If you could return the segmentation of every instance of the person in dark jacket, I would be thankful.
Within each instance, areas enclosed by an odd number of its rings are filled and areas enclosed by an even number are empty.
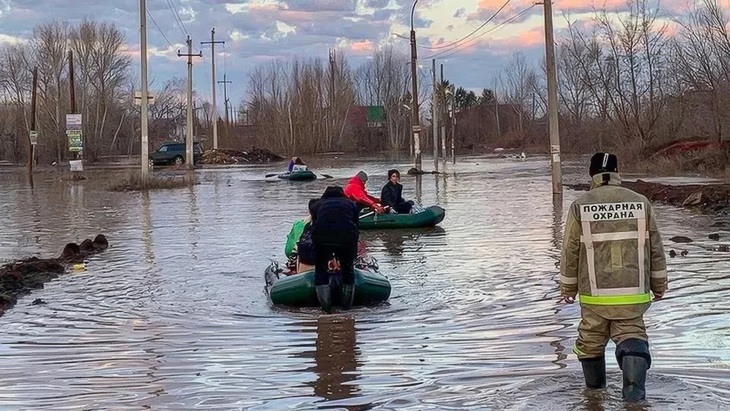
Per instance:
[[[398,170],[393,169],[388,171],[389,180],[383,187],[381,193],[381,201],[384,206],[388,206],[392,212],[399,213],[410,213],[414,205],[413,201],[406,201],[402,196],[403,186],[399,183],[400,179],[400,174]]]
[[[342,188],[338,186],[329,186],[325,191],[313,210],[312,238],[316,252],[315,263],[315,279],[316,293],[321,306],[325,312],[331,312],[331,299],[328,270],[329,262],[333,255],[338,259],[342,276],[343,308],[347,309],[351,307],[354,296],[354,262],[357,256],[357,251],[359,236],[359,207],[347,198]]]

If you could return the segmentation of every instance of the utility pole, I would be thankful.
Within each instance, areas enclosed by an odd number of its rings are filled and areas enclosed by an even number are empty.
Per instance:
[[[31,129],[29,133],[29,149],[28,170],[32,187],[32,180],[33,166],[35,154],[35,150],[36,142],[31,138],[31,134],[36,135],[36,125],[37,93],[38,69],[36,65],[33,70],[32,81],[31,104]]]
[[[334,117],[335,110],[334,106],[335,102],[336,90],[335,74],[336,74],[336,53],[334,49],[330,49],[329,53],[330,73],[330,96],[328,129],[329,129],[327,142],[329,150],[331,144],[334,139],[335,130],[336,126],[335,115]]]
[[[195,54],[192,53],[192,41],[189,35],[187,36],[188,54],[183,54],[178,50],[178,56],[184,56],[188,57],[188,76],[187,99],[186,132],[186,158],[185,162],[188,169],[193,169],[194,165],[193,148],[193,99],[192,62],[192,57],[202,57],[202,52]]]
[[[225,41],[215,41],[215,31],[214,27],[211,31],[211,41],[207,42],[201,42],[201,44],[211,44],[211,61],[212,83],[212,101],[213,123],[213,149],[218,149],[218,144],[217,121],[218,115],[216,101],[216,84],[215,57],[215,44],[225,44]]]
[[[75,87],[74,67],[73,58],[73,51],[69,49],[69,82],[70,94],[71,114],[76,114],[76,108]]]
[[[446,97],[444,85],[444,68],[442,63],[440,66],[440,77],[441,82],[439,87],[440,89],[440,103],[439,107],[440,107],[439,113],[440,119],[439,123],[441,124],[441,141],[442,149],[441,154],[445,160],[447,155],[446,148],[446,118],[445,114],[446,108]]]
[[[416,38],[414,27],[414,11],[418,0],[415,0],[412,7],[411,16],[411,29],[410,34],[411,56],[412,95],[411,114],[411,122],[414,148],[415,162],[415,167],[417,171],[421,171],[422,168],[420,142],[420,138],[419,134],[421,130],[419,114],[417,74],[417,61]]]
[[[452,164],[456,164],[455,157],[455,143],[456,119],[457,119],[455,107],[455,88],[456,87],[452,86],[451,110],[452,116],[452,129],[451,146]]]
[[[548,97],[549,126],[550,148],[550,152],[552,176],[552,191],[555,196],[563,193],[560,150],[557,87],[557,81],[555,55],[554,46],[552,12],[552,0],[544,0],[545,38]]]
[[[229,130],[229,112],[228,105],[227,90],[227,86],[225,85],[232,83],[232,82],[227,80],[227,75],[228,74],[224,73],[224,80],[222,81],[218,81],[218,83],[222,83],[224,87],[224,95],[225,115],[225,119],[227,133]]]
[[[439,130],[438,117],[438,95],[436,79],[436,60],[432,58],[432,82],[433,86],[432,95],[432,115],[433,137],[434,170],[438,172],[438,134]]]
[[[140,33],[141,47],[140,51],[141,69],[141,125],[140,129],[141,143],[141,177],[143,186],[147,186],[149,175],[149,157],[148,126],[148,79],[147,32],[146,0],[140,0]]]

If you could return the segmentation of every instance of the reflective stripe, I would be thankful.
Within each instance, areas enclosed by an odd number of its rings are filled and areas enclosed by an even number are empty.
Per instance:
[[[628,295],[638,295],[644,293],[641,287],[625,287],[621,288],[599,288],[597,294],[594,294],[594,296],[605,296]]]
[[[576,277],[568,277],[561,274],[560,277],[560,283],[568,285],[573,285],[578,283],[578,278]]]
[[[580,350],[577,346],[577,342],[573,347],[572,349],[573,353],[574,353],[579,356],[586,356],[586,354]]]
[[[624,232],[618,232],[600,233],[592,234],[591,238],[593,242],[619,241],[623,240],[638,239],[639,237],[638,231],[626,231]],[[585,243],[585,237],[581,235],[580,240],[581,242]],[[644,234],[648,237],[648,231]]]
[[[588,241],[584,243],[586,249],[587,265],[589,277],[589,281],[591,290],[591,294],[597,294],[597,286],[595,264],[595,252],[592,241]],[[585,220],[581,222],[581,224],[584,238],[588,239],[592,238],[590,223],[590,221],[585,221]]]
[[[639,286],[641,289],[640,293],[646,293],[646,281],[645,274],[646,269],[645,264],[645,248],[647,236],[646,235],[647,223],[646,218],[638,218],[638,258],[639,280]]]
[[[617,305],[631,305],[647,303],[651,303],[651,297],[649,293],[643,293],[645,294],[623,295],[593,296],[585,295],[580,295],[579,300],[581,303],[591,305],[602,305],[606,306]]]
[[[667,276],[667,271],[665,270],[660,270],[658,271],[651,271],[650,275],[652,279],[653,278],[666,278]]]

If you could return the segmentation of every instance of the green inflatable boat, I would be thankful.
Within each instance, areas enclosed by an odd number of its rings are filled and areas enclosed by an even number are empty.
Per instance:
[[[272,263],[266,270],[265,275],[268,294],[273,304],[302,307],[316,307],[320,305],[316,296],[314,270],[286,276],[276,263]],[[389,280],[377,271],[355,267],[355,292],[353,306],[358,306],[375,304],[389,300],[391,291],[391,285]],[[341,292],[341,277],[335,273],[330,278],[331,295],[333,306],[341,306],[342,299]]]
[[[430,206],[424,210],[414,214],[390,214],[386,213],[378,215],[370,211],[362,213],[359,222],[359,228],[362,230],[377,229],[393,229],[416,228],[432,227],[440,223],[445,218],[445,209],[439,206]]]
[[[302,170],[300,171],[294,171],[290,173],[283,173],[278,175],[278,179],[283,179],[291,181],[307,181],[316,180],[317,178],[316,174],[309,170]]]

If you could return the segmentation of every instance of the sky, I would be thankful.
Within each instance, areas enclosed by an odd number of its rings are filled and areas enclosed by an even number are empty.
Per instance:
[[[194,88],[206,99],[211,95],[211,45],[201,45],[201,41],[210,41],[211,29],[215,27],[216,41],[225,41],[225,45],[216,45],[216,80],[223,80],[224,73],[231,83],[227,85],[229,98],[236,105],[247,96],[248,74],[252,68],[278,58],[293,56],[320,57],[326,60],[331,47],[348,57],[355,66],[366,60],[376,48],[389,44],[409,53],[409,36],[412,0],[148,0],[148,22],[149,71],[153,89],[174,76],[187,78],[186,58],[177,56],[178,49],[187,54],[186,36],[191,35],[194,53],[203,52],[203,58],[194,58]],[[487,0],[418,0],[414,17],[421,74],[430,76],[431,58],[444,65],[444,77],[457,85],[474,90],[494,87],[496,76],[514,52],[521,50],[536,67],[542,60],[545,52],[543,6],[526,0]],[[27,36],[36,24],[55,19],[63,19],[74,23],[84,18],[113,21],[125,32],[127,43],[124,50],[134,55],[134,73],[138,77],[140,40],[139,27],[140,21],[139,2],[131,0],[0,0],[0,43],[12,43]],[[553,6],[556,37],[565,29],[568,20],[589,23],[599,8],[617,14],[627,9],[625,0],[555,0]],[[661,18],[667,20],[687,12],[691,0],[663,0],[661,4]],[[477,29],[493,16],[490,21],[465,41],[449,46]],[[223,85],[218,83],[217,99],[222,105]]]

